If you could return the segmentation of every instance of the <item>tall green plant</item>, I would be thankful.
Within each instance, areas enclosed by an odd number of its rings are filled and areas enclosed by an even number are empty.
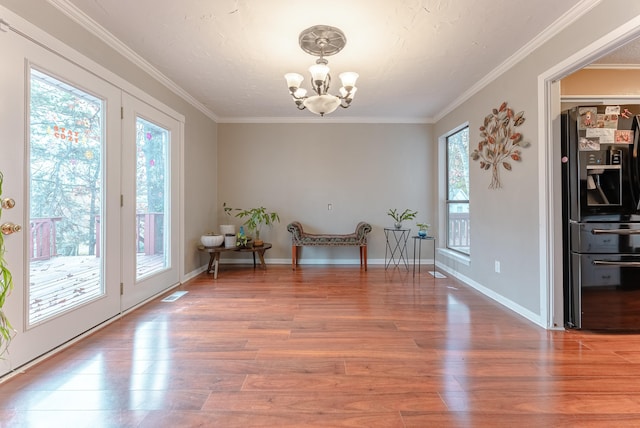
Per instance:
[[[266,207],[261,207],[255,208],[241,210],[235,217],[246,218],[245,223],[249,230],[255,232],[256,240],[260,240],[260,230],[262,225],[270,226],[276,222],[280,222],[279,215],[275,212],[267,212]]]
[[[4,235],[0,232],[0,357],[4,355],[6,352],[15,332],[4,311],[4,306],[6,298],[10,293],[13,288],[12,276],[7,267],[4,255],[5,254],[4,241]],[[0,171],[0,198],[2,195],[3,174]],[[0,219],[2,215],[2,207],[0,204]]]

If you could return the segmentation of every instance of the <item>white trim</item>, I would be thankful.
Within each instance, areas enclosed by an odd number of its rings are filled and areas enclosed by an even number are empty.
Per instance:
[[[304,124],[315,123],[319,123],[323,124],[328,123],[368,124],[372,123],[379,124],[435,124],[434,118],[417,118],[395,117],[384,118],[374,117],[343,117],[338,114],[322,117],[313,114],[307,111],[301,111],[299,117],[260,117],[238,118],[218,118],[217,123],[300,123]]]
[[[577,20],[601,2],[601,0],[582,0],[533,39],[476,83],[441,111],[434,119],[436,122],[440,120],[488,85],[497,79],[501,75],[517,64],[564,29],[569,25]]]
[[[561,102],[584,103],[588,103],[605,105],[631,103],[640,102],[640,95],[617,95],[613,96],[605,95],[562,95],[560,99]]]
[[[360,265],[360,259],[331,259],[303,258],[298,260],[298,265],[324,265],[328,266],[335,265]],[[220,258],[220,265],[239,265],[241,264],[252,265],[252,258]],[[290,258],[265,258],[265,262],[267,266],[272,265],[286,265],[292,262]],[[367,266],[382,266],[386,265],[385,259],[367,259]],[[206,264],[188,274],[188,279],[193,278],[199,274],[206,271]],[[433,265],[433,259],[422,258],[421,263],[421,267]],[[413,268],[413,259],[411,256],[408,261],[408,266],[410,270]],[[395,268],[395,265],[390,265],[389,270]],[[401,263],[397,267],[403,267],[405,263]],[[418,261],[416,258],[416,268]]]
[[[275,118],[254,117],[250,118],[229,118],[219,117],[213,112],[114,36],[107,30],[85,14],[68,0],[46,0],[53,6],[133,63],[152,76],[162,84],[199,110],[217,123],[315,123],[316,119],[295,117]],[[411,123],[430,124],[435,123],[466,101],[549,40],[566,27],[578,19],[598,4],[602,0],[582,0],[511,56],[442,110],[437,116],[429,118],[389,118],[385,119],[360,117],[348,118],[323,118],[325,123]]]
[[[437,253],[443,257],[449,259],[466,266],[471,266],[471,260],[470,256],[445,248],[438,248]]]
[[[562,177],[556,177],[552,174],[554,161],[550,147],[553,143],[553,134],[552,123],[554,119],[551,104],[553,95],[551,89],[552,83],[584,67],[604,54],[617,48],[634,39],[640,35],[640,16],[635,17],[539,75],[538,80],[538,111],[539,117],[538,130],[539,189],[540,247],[539,264],[541,269],[540,280],[541,301],[544,300],[544,309],[540,309],[546,316],[546,328],[553,328],[553,320],[561,308],[556,308],[552,291],[563,284],[553,284],[556,272],[552,257],[556,249],[553,236],[553,220],[559,209],[548,197],[555,187],[557,182]]]
[[[589,65],[584,67],[584,69],[611,69],[615,70],[616,69],[626,70],[633,69],[640,69],[640,64],[591,64]]]
[[[481,293],[530,321],[540,326],[544,326],[543,321],[539,315],[490,289],[463,275],[459,272],[445,265],[438,264],[438,268],[446,272],[460,281],[477,290]]]
[[[135,97],[153,106],[176,119],[184,123],[186,117],[138,88],[123,78],[96,62],[22,18],[11,11],[0,5],[0,12],[3,16],[2,18],[8,26],[51,52],[78,66]]]
[[[217,116],[210,110],[156,68],[118,39],[103,27],[96,22],[67,0],[46,0],[53,6],[89,32],[94,35],[110,47],[147,73],[167,88],[182,98],[211,119],[217,122]]]
[[[539,255],[539,285],[540,319],[544,321],[544,327],[549,328],[550,324],[549,314],[551,310],[553,275],[552,259],[553,247],[546,244],[553,238],[548,235],[552,232],[554,210],[549,211],[548,206],[553,205],[553,201],[549,199],[549,195],[553,195],[552,184],[548,179],[552,163],[548,158],[552,151],[547,148],[546,141],[554,141],[550,122],[538,120],[538,134],[539,138],[538,149],[538,163],[539,167],[538,178],[538,188],[539,206],[538,213],[539,223],[538,227]],[[551,100],[547,93],[551,91],[549,86],[541,83],[541,77],[538,77],[538,117],[541,118],[551,114],[550,104]]]
[[[179,281],[184,282],[185,280],[185,257],[187,249],[186,246],[186,229],[185,225],[186,221],[185,212],[185,197],[186,193],[185,180],[186,161],[185,154],[185,125],[183,121],[179,123],[180,140],[179,157],[180,157],[179,172],[179,180],[180,180],[178,192],[179,208],[178,212],[179,218],[179,236],[180,240],[178,249],[179,253],[178,272]]]

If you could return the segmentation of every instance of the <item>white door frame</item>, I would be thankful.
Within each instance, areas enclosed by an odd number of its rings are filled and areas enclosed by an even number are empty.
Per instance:
[[[540,274],[540,306],[542,311],[540,319],[550,329],[564,329],[563,292],[562,225],[561,188],[562,184],[559,151],[561,137],[559,120],[560,108],[560,91],[559,80],[568,75],[584,67],[603,55],[640,36],[640,16],[632,19],[569,57],[560,63],[539,75],[538,80],[538,159],[540,167],[539,174],[539,211],[540,225],[539,234],[540,256],[539,262]]]
[[[87,57],[11,11],[0,4],[0,32],[14,31],[51,52],[73,63],[118,88],[153,106],[164,113],[169,115],[180,122],[180,143],[179,194],[178,202],[180,211],[179,218],[184,219],[184,168],[182,164],[184,157],[184,128],[185,116],[179,113],[147,94],[113,72]],[[179,235],[176,238],[179,244],[177,249],[179,276],[180,280],[184,280],[184,223],[180,220],[179,227],[173,232]],[[34,360],[23,367],[29,366],[36,363],[51,354],[71,345],[81,339],[84,335],[77,337],[52,351]],[[0,363],[0,378],[4,372]],[[163,81],[161,75],[158,79],[162,83],[167,83]]]

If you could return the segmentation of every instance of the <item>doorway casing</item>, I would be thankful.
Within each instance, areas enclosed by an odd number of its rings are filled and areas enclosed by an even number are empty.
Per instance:
[[[560,79],[584,67],[600,57],[640,36],[640,15],[608,33],[538,76],[538,117],[542,119],[538,121],[538,161],[540,166],[539,175],[539,217],[540,221],[539,236],[540,256],[539,260],[540,276],[540,320],[545,322],[548,329],[564,329],[563,296],[562,234],[562,225],[560,147],[561,132],[559,119],[561,111],[560,100]]]

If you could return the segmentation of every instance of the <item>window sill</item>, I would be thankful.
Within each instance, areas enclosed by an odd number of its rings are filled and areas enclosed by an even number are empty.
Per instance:
[[[438,248],[438,254],[446,258],[453,260],[466,266],[470,266],[470,256],[465,255],[448,249],[442,248]]]

